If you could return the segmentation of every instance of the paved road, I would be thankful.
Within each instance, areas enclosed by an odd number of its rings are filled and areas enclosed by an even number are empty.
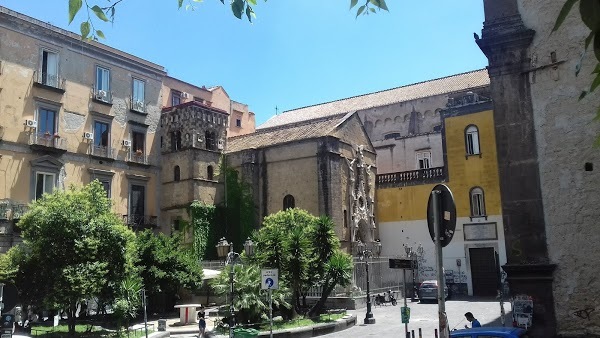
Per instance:
[[[404,337],[404,326],[401,322],[400,311],[402,301],[396,306],[383,306],[373,307],[373,313],[376,320],[376,324],[368,325],[362,324],[365,316],[366,308],[360,309],[350,312],[357,315],[357,325],[347,330],[327,335],[319,336],[325,338],[372,337]],[[471,311],[483,326],[492,325],[500,326],[500,309],[499,302],[494,299],[464,299],[462,300],[450,300],[446,302],[446,307],[450,328],[462,329],[467,322],[464,318],[464,312]],[[438,326],[437,319],[438,303],[412,303],[408,300],[408,305],[411,309],[411,315],[408,331],[415,330],[415,337],[418,337],[418,328],[422,329],[423,338],[434,338],[434,331]],[[181,338],[195,336],[190,334],[180,335],[172,334],[171,337]],[[508,314],[510,310],[510,303],[505,303],[505,309]],[[506,315],[508,325],[510,325],[509,315]]]

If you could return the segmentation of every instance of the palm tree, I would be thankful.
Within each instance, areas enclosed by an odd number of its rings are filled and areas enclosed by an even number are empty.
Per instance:
[[[313,317],[321,313],[327,299],[336,286],[346,286],[351,283],[353,266],[352,257],[338,250],[329,258],[325,268],[325,274],[322,294],[318,302],[308,311],[308,317]]]

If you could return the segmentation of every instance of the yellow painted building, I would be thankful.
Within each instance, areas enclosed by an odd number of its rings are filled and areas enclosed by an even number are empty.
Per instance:
[[[444,250],[444,265],[447,281],[454,292],[481,295],[493,295],[496,291],[496,268],[495,253],[498,253],[500,264],[506,261],[500,200],[499,181],[492,106],[488,100],[465,105],[450,107],[442,112],[442,144],[444,167],[422,169],[408,180],[403,172],[378,175],[377,212],[384,255],[405,255],[404,245],[415,248],[421,243],[425,253],[420,257],[419,280],[435,279],[435,262],[433,254],[434,248],[427,225],[427,204],[430,193],[436,184],[445,183],[453,193],[457,210],[457,224],[453,240]]]

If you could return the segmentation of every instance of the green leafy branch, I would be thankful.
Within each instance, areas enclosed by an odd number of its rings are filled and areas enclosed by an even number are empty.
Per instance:
[[[371,13],[376,13],[377,9],[382,10],[389,11],[385,0],[365,0],[365,4],[359,7],[358,6],[356,17],[360,15],[368,15]],[[351,0],[350,9],[354,8],[358,3],[359,0]]]
[[[104,34],[101,30],[97,30],[93,24],[93,16],[91,12],[95,14],[96,18],[104,22],[114,22],[115,13],[117,5],[124,0],[106,0],[109,4],[108,6],[90,5],[87,0],[69,0],[69,9],[68,13],[69,19],[68,23],[70,24],[85,5],[87,12],[87,19],[80,24],[80,32],[83,40],[92,40],[96,41],[100,38],[105,38]],[[241,19],[245,16],[250,23],[256,17],[254,8],[257,4],[257,0],[229,0],[232,12],[236,18]],[[356,17],[360,15],[367,15],[370,13],[374,13],[378,10],[382,10],[389,11],[385,0],[365,0],[364,5],[358,7]],[[194,11],[196,8],[193,3],[201,2],[204,0],[177,0],[178,8],[181,9],[186,1],[185,9]],[[350,9],[354,8],[358,3],[359,0],[350,0]],[[225,0],[220,0],[222,4],[225,4]]]
[[[593,47],[594,55],[597,61],[600,61],[600,0],[567,0],[563,6],[556,21],[552,31],[553,33],[559,29],[574,6],[579,2],[579,10],[582,21],[590,30],[590,32],[585,40],[584,47],[584,51],[580,60],[576,67],[576,77],[581,70],[581,64],[585,53],[592,44]],[[590,86],[589,90],[584,90],[579,97],[579,100],[583,99],[588,94],[596,90],[600,84],[600,62],[598,62],[591,74],[596,74]],[[600,120],[600,107],[596,113],[596,120]],[[600,145],[600,138],[598,138],[595,145]]]

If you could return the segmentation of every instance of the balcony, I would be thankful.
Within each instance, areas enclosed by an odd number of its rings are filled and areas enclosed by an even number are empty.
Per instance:
[[[446,174],[445,167],[436,167],[434,168],[422,169],[410,171],[382,174],[376,175],[376,187],[379,188],[400,187],[424,184],[441,183],[446,181]]]
[[[148,165],[148,156],[142,152],[138,151],[134,152],[129,152],[126,159],[128,162],[140,164],[144,165]]]
[[[92,92],[93,96],[92,97],[93,101],[103,104],[107,105],[112,106],[112,93],[109,91],[103,90],[99,90],[94,87],[92,87]]]
[[[67,148],[67,140],[63,139],[57,134],[52,134],[48,132],[43,133],[30,133],[30,147],[35,150],[41,150],[59,152],[66,152]]]
[[[44,72],[34,71],[34,86],[54,91],[61,94],[65,92],[65,80],[57,75],[51,74]]]
[[[111,159],[114,160],[116,152],[114,148],[109,147],[105,146],[95,145],[91,144],[90,146],[89,153],[91,156],[96,157],[107,159]]]
[[[21,219],[20,218],[28,211],[28,205],[26,204],[12,204],[11,208],[12,212],[11,214],[11,218],[16,221]]]
[[[157,216],[143,215],[123,215],[123,220],[126,225],[134,230],[154,229],[158,227]]]

